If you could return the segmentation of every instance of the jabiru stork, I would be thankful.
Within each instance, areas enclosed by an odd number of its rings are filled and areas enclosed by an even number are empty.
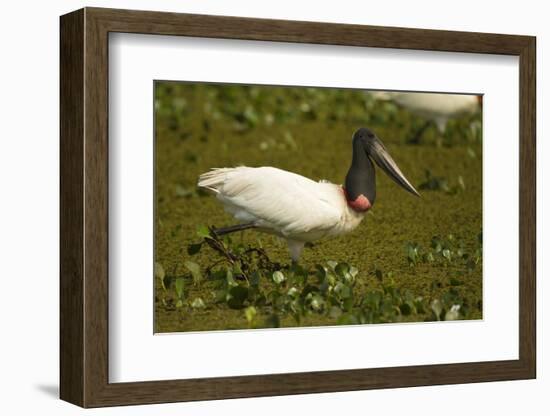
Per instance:
[[[198,186],[214,193],[224,207],[240,224],[215,230],[216,234],[220,235],[252,228],[262,232],[273,234],[286,239],[292,260],[297,263],[305,243],[336,236],[352,231],[359,225],[368,210],[374,205],[376,197],[376,186],[374,161],[387,175],[408,192],[418,196],[420,195],[403,174],[378,137],[369,128],[359,128],[352,136],[352,161],[346,176],[344,186],[335,184],[322,180],[318,182],[294,173],[272,167],[255,167],[215,168],[199,176]]]
[[[416,132],[412,142],[418,142],[422,134],[429,125],[434,123],[441,135],[445,132],[447,122],[452,119],[466,115],[474,114],[480,110],[482,103],[482,95],[458,94],[436,93],[413,93],[381,91],[372,93],[377,98],[383,100],[389,100],[406,109],[412,113],[425,119],[426,123]]]

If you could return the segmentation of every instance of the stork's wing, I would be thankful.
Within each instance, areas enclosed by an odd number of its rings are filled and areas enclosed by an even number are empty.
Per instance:
[[[215,192],[226,208],[235,218],[243,222],[253,222],[262,227],[272,228],[286,236],[298,235],[304,233],[328,230],[335,226],[341,218],[344,198],[339,187],[328,183],[319,183],[293,173],[270,167],[251,168],[247,167],[215,169],[200,176],[198,185]]]

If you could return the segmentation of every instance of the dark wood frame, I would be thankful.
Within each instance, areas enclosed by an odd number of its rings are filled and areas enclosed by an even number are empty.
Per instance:
[[[535,37],[336,24],[92,8],[85,8],[63,16],[60,20],[61,108],[61,159],[60,324],[60,395],[63,400],[85,407],[90,407],[310,393],[536,378],[536,332],[535,322],[536,182],[535,171],[536,42]],[[520,120],[519,139],[520,175],[519,356],[518,360],[346,370],[335,371],[126,383],[108,383],[108,36],[109,32],[118,32],[307,43],[511,55],[519,56],[520,74]]]

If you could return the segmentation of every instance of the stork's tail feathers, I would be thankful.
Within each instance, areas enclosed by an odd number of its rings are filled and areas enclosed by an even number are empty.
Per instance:
[[[222,186],[228,173],[234,170],[234,168],[214,168],[209,171],[200,175],[198,182],[198,187],[207,189],[215,193],[219,193],[219,187]]]

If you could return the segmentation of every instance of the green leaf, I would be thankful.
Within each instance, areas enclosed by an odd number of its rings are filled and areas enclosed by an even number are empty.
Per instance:
[[[175,282],[175,286],[176,294],[179,299],[183,299],[184,293],[184,279],[180,277],[181,278],[176,278]]]
[[[447,259],[450,263],[451,259],[451,253],[449,249],[444,249],[442,252],[443,257]]]
[[[338,319],[342,314],[342,310],[337,306],[332,306],[330,309],[329,313],[329,317],[334,319]]]
[[[214,296],[215,302],[225,302],[227,298],[227,291],[223,289],[219,290],[217,290],[214,292]]]
[[[201,249],[202,245],[202,243],[199,243],[195,244],[189,244],[187,248],[187,253],[190,255],[194,255],[198,253]]]
[[[188,260],[184,262],[185,267],[191,272],[193,279],[194,284],[196,285],[201,282],[203,278],[200,270],[200,266],[196,263]]]
[[[407,303],[402,303],[404,304],[401,304],[399,308],[400,308],[401,313],[405,316],[407,316],[411,314],[412,310],[411,306]]]
[[[327,264],[332,270],[336,270],[335,269],[338,264],[336,261],[329,260],[328,262],[327,260]]]
[[[203,225],[199,225],[198,227],[197,225],[197,229],[196,233],[198,237],[203,238],[211,238],[210,231],[207,226]]]
[[[352,291],[350,287],[340,282],[336,284],[334,288],[334,292],[339,295],[342,299],[346,299],[350,297],[352,295]]]
[[[154,267],[154,271],[155,277],[159,279],[161,283],[161,287],[165,290],[166,290],[166,287],[164,281],[165,276],[165,272],[163,267],[161,263],[157,262],[155,262]]]
[[[288,290],[287,295],[293,298],[297,297],[299,293],[299,292],[297,288],[293,286]]]
[[[354,304],[354,300],[353,297],[350,296],[343,301],[343,305],[344,309],[348,312],[351,312],[353,309]]]
[[[449,311],[445,314],[445,320],[456,320],[460,319],[460,305],[455,304],[454,306],[453,304]]]
[[[230,298],[227,302],[228,306],[233,309],[240,309],[244,307],[244,303],[248,296],[248,288],[241,286],[233,286],[229,291]]]
[[[229,269],[227,269],[226,274],[226,280],[228,285],[233,287],[238,285],[239,284],[235,281],[232,271]]]
[[[285,281],[286,278],[285,278],[284,274],[280,271],[275,271],[272,276],[273,280],[276,284],[280,284]]]
[[[346,263],[338,263],[334,270],[335,270],[335,273],[340,277],[344,278],[347,273],[349,273],[349,265]]]
[[[326,268],[321,265],[317,264],[315,265],[316,273],[316,274],[318,278],[318,282],[320,283],[324,281],[326,277],[327,273],[327,272]]]
[[[441,320],[440,316],[442,312],[443,308],[443,306],[439,300],[440,299],[435,299],[431,302],[430,306],[435,315],[437,320]]]
[[[191,307],[195,309],[202,309],[206,307],[206,306],[202,298],[198,297],[193,300],[191,304]]]
[[[249,325],[253,325],[252,324],[257,314],[257,311],[255,307],[253,306],[248,306],[244,311],[245,316]]]
[[[315,311],[319,311],[323,309],[325,304],[325,303],[324,299],[320,296],[318,295],[314,295],[311,300],[311,306]]]
[[[408,245],[407,243],[407,257],[409,261],[409,265],[416,265],[418,260],[418,247],[415,245],[409,243]]]

